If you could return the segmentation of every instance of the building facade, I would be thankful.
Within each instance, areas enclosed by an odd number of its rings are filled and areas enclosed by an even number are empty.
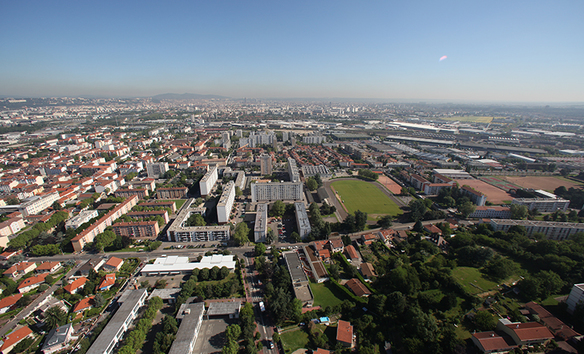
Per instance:
[[[296,220],[298,232],[301,238],[303,239],[309,235],[311,231],[311,228],[308,216],[307,211],[303,202],[294,203],[296,215]]]
[[[184,187],[178,187],[176,188],[158,188],[156,191],[156,195],[157,199],[180,199],[184,197],[187,193],[188,192],[188,188]]]
[[[218,223],[221,224],[227,223],[229,220],[230,213],[233,207],[234,202],[235,198],[235,184],[233,181],[229,181],[225,187],[224,185],[223,192],[216,207],[217,211]]]
[[[526,205],[530,211],[536,209],[540,212],[554,212],[559,210],[564,212],[568,209],[570,202],[569,200],[561,199],[535,198],[517,198],[512,201],[513,204]]]
[[[512,226],[521,226],[525,227],[527,236],[530,237],[535,233],[540,233],[545,235],[548,239],[555,240],[565,240],[574,234],[584,232],[584,223],[552,222],[529,220],[494,219],[490,219],[490,225],[494,231],[499,231],[508,232]]]
[[[218,178],[218,169],[216,165],[211,167],[199,182],[201,196],[207,196],[212,190]]]
[[[149,178],[155,178],[157,179],[164,175],[168,170],[169,172],[169,166],[167,162],[160,162],[156,163],[147,163],[146,165],[147,173]]]
[[[254,224],[254,242],[266,242],[267,229],[268,207],[268,203],[257,204],[255,223]]]
[[[301,182],[277,182],[273,183],[251,183],[251,190],[252,202],[266,202],[278,200],[287,200],[300,201],[303,197],[303,187]]]

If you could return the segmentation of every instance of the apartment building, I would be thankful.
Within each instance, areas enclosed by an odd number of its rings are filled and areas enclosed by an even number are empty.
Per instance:
[[[229,220],[230,213],[233,207],[234,202],[235,198],[235,185],[234,181],[230,181],[223,187],[223,192],[216,207],[217,211],[218,223],[221,224],[227,223]]]
[[[584,223],[552,222],[529,220],[494,219],[489,222],[494,231],[502,231],[507,232],[513,226],[521,226],[525,227],[527,236],[530,237],[535,233],[543,233],[548,239],[555,240],[564,240],[577,233],[584,232]]]
[[[156,192],[157,192],[156,195],[157,199],[180,199],[184,197],[187,193],[188,192],[188,188],[184,187],[178,187],[174,188],[158,188]]]
[[[303,187],[301,182],[277,182],[273,183],[251,183],[251,190],[252,202],[266,202],[278,200],[288,200],[299,201],[303,199]]]
[[[268,207],[268,203],[257,204],[255,223],[254,224],[254,242],[266,242],[267,229]]]
[[[526,205],[530,211],[536,209],[540,212],[549,212],[562,211],[564,212],[568,209],[570,202],[569,200],[561,199],[539,198],[517,198],[512,201],[513,204]]]
[[[264,175],[271,175],[272,173],[272,157],[268,154],[264,154],[260,156],[260,160],[261,174]]]
[[[148,190],[146,189],[117,189],[114,194],[117,197],[127,198],[132,196],[136,196],[141,199],[149,195]]]
[[[140,222],[124,222],[113,224],[112,228],[115,234],[119,236],[127,236],[132,238],[141,239],[155,239],[160,231],[159,226],[157,221],[142,221]]]
[[[149,178],[159,178],[164,175],[168,170],[169,172],[169,166],[167,162],[159,162],[157,163],[147,163],[146,165],[147,173]]]
[[[158,216],[162,217],[165,223],[168,223],[170,221],[168,213],[166,210],[151,210],[149,211],[141,211],[131,212],[127,213],[128,216],[134,219],[144,219],[152,217]]]
[[[296,214],[296,219],[298,232],[301,238],[303,239],[310,234],[311,228],[308,216],[307,211],[303,202],[294,203]]]
[[[288,157],[288,169],[289,177],[291,182],[300,182],[300,177],[299,170],[297,166],[296,161],[292,158]]]
[[[216,165],[211,167],[199,182],[201,196],[206,196],[211,193],[212,190],[218,178],[218,169]]]
[[[77,215],[67,220],[65,224],[66,229],[76,229],[83,224],[98,216],[98,211],[96,210],[83,210]]]
[[[468,216],[471,218],[489,218],[507,219],[511,218],[511,212],[509,207],[499,206],[477,206],[474,212]]]

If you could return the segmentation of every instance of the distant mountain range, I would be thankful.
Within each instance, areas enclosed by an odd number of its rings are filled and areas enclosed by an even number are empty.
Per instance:
[[[230,97],[221,96],[217,95],[206,95],[187,93],[180,94],[172,93],[164,93],[166,94],[161,94],[154,96],[152,96],[152,99],[163,100],[177,100],[200,99],[225,99]]]

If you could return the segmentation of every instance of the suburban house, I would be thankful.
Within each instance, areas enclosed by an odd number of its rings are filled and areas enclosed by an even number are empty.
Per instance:
[[[21,250],[17,250],[15,251],[6,251],[0,254],[0,260],[7,260],[14,256],[22,254],[24,252]]]
[[[18,263],[13,265],[5,271],[4,272],[3,274],[9,277],[14,278],[18,278],[36,269],[36,267],[37,267],[35,262],[20,262]]]
[[[36,288],[45,282],[45,278],[47,277],[48,273],[43,273],[23,280],[18,286],[17,290],[21,293],[25,293],[30,291]]]
[[[359,254],[353,245],[350,245],[345,248],[345,252],[347,256],[348,259],[352,261],[359,261],[360,259]]]
[[[78,292],[78,290],[82,288],[88,280],[86,277],[80,277],[64,287],[63,289],[67,292],[71,294],[74,294]]]
[[[22,296],[23,295],[19,293],[4,298],[0,300],[0,314],[3,314],[9,311],[18,301]]]
[[[328,245],[331,252],[331,253],[342,252],[344,251],[344,246],[343,242],[340,238],[337,238],[329,240]]]
[[[354,344],[353,337],[353,326],[348,321],[340,320],[338,322],[336,339],[338,343],[341,343],[345,347],[352,348]]]
[[[6,336],[3,343],[0,348],[0,354],[6,354],[10,353],[14,346],[26,338],[33,336],[33,332],[28,326],[24,326],[12,332]]]
[[[104,276],[104,277],[98,286],[97,286],[96,290],[100,291],[104,291],[108,290],[115,284],[116,278],[115,273],[111,273]]]
[[[377,275],[372,264],[366,262],[361,264],[361,275],[362,273],[364,279],[367,280],[369,280],[373,278],[373,277],[377,277]]]
[[[367,297],[371,295],[371,291],[359,280],[355,278],[353,278],[348,281],[345,284],[346,287],[353,292],[356,296],[361,297]]]
[[[88,309],[92,308],[93,300],[96,296],[91,296],[80,300],[80,301],[75,304],[72,311],[76,313],[82,312]]]
[[[55,352],[61,351],[67,348],[68,343],[78,338],[73,336],[74,328],[73,330],[73,325],[70,323],[53,329],[47,334],[42,350],[43,354],[51,354]]]
[[[49,274],[53,273],[61,268],[61,263],[56,261],[50,262],[44,262],[38,265],[35,270],[38,273],[49,273]]]
[[[112,257],[108,259],[108,260],[102,267],[103,269],[107,271],[111,271],[115,272],[119,271],[124,263],[125,262],[121,259],[116,257]]]

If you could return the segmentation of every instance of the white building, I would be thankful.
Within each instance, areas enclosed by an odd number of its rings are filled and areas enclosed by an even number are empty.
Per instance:
[[[180,325],[175,338],[170,349],[169,354],[193,354],[194,349],[203,320],[203,316],[205,312],[205,306],[203,302],[187,304],[182,304],[176,316],[180,321]]]
[[[232,209],[234,203],[235,197],[235,184],[233,181],[229,181],[225,187],[224,186],[223,192],[217,205],[217,211],[218,223],[223,224],[228,222],[229,220],[230,213]]]
[[[581,284],[574,284],[569,296],[567,300],[566,301],[569,313],[572,315],[578,305],[584,303],[584,283],[579,283]]]
[[[563,199],[539,198],[517,198],[512,201],[513,204],[526,205],[530,211],[536,209],[540,212],[554,212],[559,210],[565,212],[568,208],[571,201]]]
[[[229,255],[213,254],[215,255],[202,257],[201,262],[190,262],[188,257],[173,256],[156,258],[153,264],[148,264],[143,267],[141,271],[142,275],[162,275],[185,274],[191,274],[194,269],[210,269],[214,267],[220,268],[225,267],[231,270],[235,270],[236,262],[233,255]]]
[[[264,154],[260,156],[260,160],[261,174],[264,175],[271,175],[272,173],[272,159],[270,155],[268,154]]]
[[[289,157],[288,160],[288,169],[289,177],[291,182],[300,182],[300,177],[299,170],[297,166],[296,162],[293,158]]]
[[[149,178],[159,178],[165,174],[169,169],[169,166],[167,162],[160,162],[156,163],[147,163],[146,165],[147,173]]]
[[[511,212],[509,207],[497,206],[477,206],[475,211],[468,216],[471,218],[490,218],[509,219],[511,216]]]
[[[256,215],[254,227],[254,242],[266,242],[267,227],[268,209],[268,204],[264,203],[257,205]]]
[[[303,143],[308,144],[320,144],[326,141],[326,137],[324,136],[320,136],[315,135],[311,136],[304,136],[303,139]]]
[[[513,226],[521,226],[525,227],[527,236],[531,237],[535,232],[544,234],[548,239],[555,240],[564,240],[577,233],[584,232],[584,223],[552,222],[529,220],[494,219],[490,219],[490,224],[494,231],[501,231],[508,232],[509,228]]]
[[[66,221],[65,225],[66,229],[76,229],[83,224],[98,216],[98,211],[96,210],[85,210],[83,211],[82,211],[77,215]]]
[[[321,178],[326,179],[331,178],[332,174],[328,167],[324,165],[319,165],[315,166],[311,165],[303,165],[302,168],[303,174],[305,178],[313,177],[314,176],[318,174]]]
[[[215,165],[211,167],[199,182],[200,190],[200,192],[202,196],[206,196],[211,193],[212,190],[218,178],[218,172],[217,165]]]
[[[305,206],[303,202],[294,203],[296,214],[296,219],[298,232],[301,238],[303,239],[310,234],[311,228],[307,212]]]
[[[251,183],[251,190],[252,202],[264,201],[287,200],[299,201],[303,199],[303,187],[301,182],[279,182],[273,183]]]
[[[54,202],[60,200],[59,193],[55,191],[56,192],[52,192],[40,195],[33,196],[26,199],[19,205],[14,205],[0,206],[0,211],[4,213],[8,213],[16,211],[20,212],[25,216],[37,214],[52,206]]]

